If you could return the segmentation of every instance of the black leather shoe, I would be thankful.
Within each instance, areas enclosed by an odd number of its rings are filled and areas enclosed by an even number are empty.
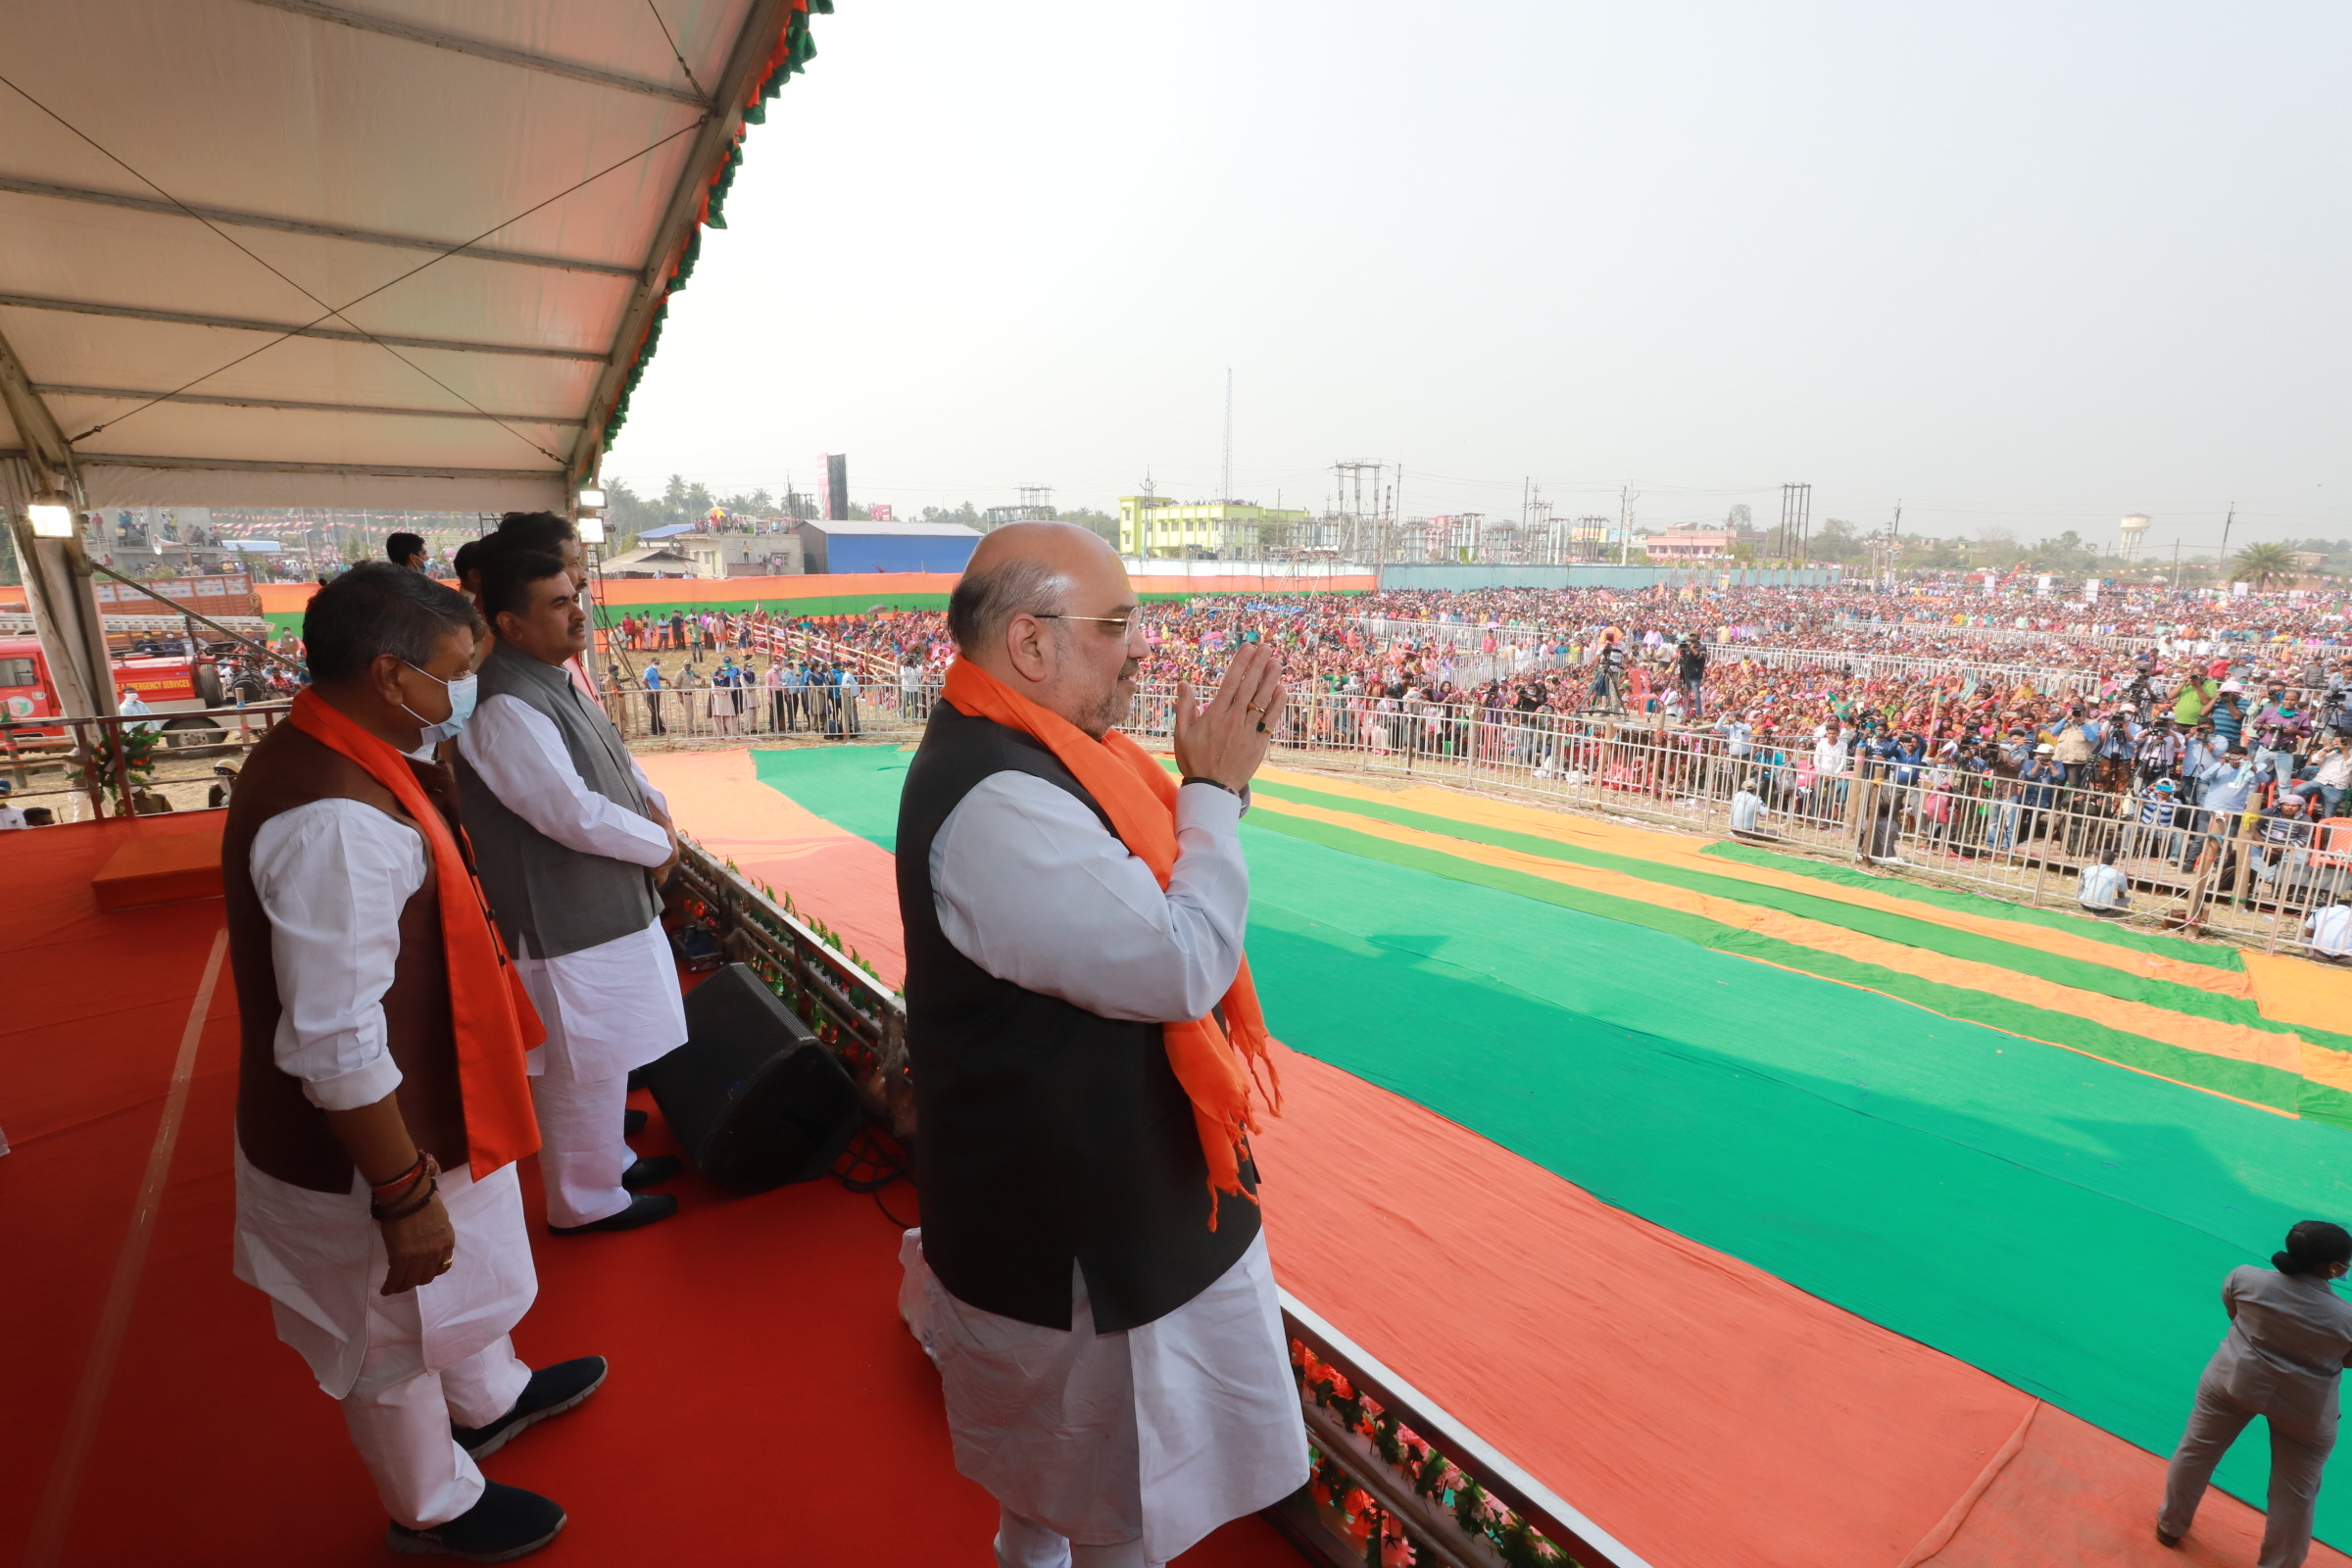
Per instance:
[[[586,1356],[535,1370],[514,1406],[493,1423],[474,1429],[452,1424],[452,1436],[476,1461],[490,1455],[530,1425],[572,1409],[602,1386],[610,1367],[602,1356]]]
[[[557,1235],[573,1235],[633,1230],[670,1217],[678,1211],[677,1199],[665,1194],[641,1194],[634,1197],[629,1206],[613,1214],[589,1223],[568,1227],[550,1225],[550,1233]]]
[[[644,1131],[649,1121],[649,1114],[645,1109],[632,1107],[624,1110],[623,1137],[636,1137]]]
[[[473,1507],[451,1521],[416,1531],[393,1522],[388,1528],[384,1544],[395,1553],[414,1555],[449,1555],[469,1563],[493,1564],[509,1562],[534,1552],[552,1542],[567,1522],[564,1510],[550,1499],[520,1489],[486,1481],[485,1492]]]
[[[682,1173],[683,1165],[678,1157],[670,1155],[639,1156],[621,1175],[621,1185],[628,1191],[635,1192],[672,1180]]]
[[[2156,1528],[2156,1538],[2160,1544],[2168,1548],[2178,1548],[2183,1537],[2180,1535],[2168,1535],[2159,1524]]]

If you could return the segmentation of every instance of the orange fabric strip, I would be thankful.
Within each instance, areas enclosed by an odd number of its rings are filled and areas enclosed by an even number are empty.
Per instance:
[[[545,1031],[487,914],[484,898],[451,827],[426,795],[401,754],[321,700],[314,690],[305,690],[295,701],[288,719],[301,731],[359,764],[393,794],[423,833],[435,869],[470,1172],[476,1181],[538,1150],[540,1141],[528,1086],[524,1051],[545,1039]]]
[[[943,695],[957,710],[1025,732],[1044,744],[1107,814],[1124,846],[1150,867],[1163,890],[1169,883],[1177,857],[1175,806],[1179,786],[1132,738],[1113,730],[1100,741],[960,658],[948,670]],[[1280,1114],[1279,1081],[1268,1048],[1269,1037],[1245,956],[1221,1005],[1225,1027],[1212,1017],[1165,1023],[1163,1032],[1170,1064],[1192,1102],[1211,1192],[1210,1229],[1216,1228],[1216,1194],[1250,1197],[1240,1184],[1239,1161],[1245,1137],[1258,1129],[1250,1107],[1253,1077],[1269,1114]]]

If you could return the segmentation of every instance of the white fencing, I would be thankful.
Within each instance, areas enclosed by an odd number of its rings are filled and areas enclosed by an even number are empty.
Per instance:
[[[1711,662],[1743,662],[1775,668],[1830,668],[1865,678],[1959,675],[1975,683],[2014,685],[2022,680],[2047,696],[2064,691],[2092,694],[2101,686],[2104,677],[2095,671],[2001,662],[1981,662],[1938,657],[1854,650],[1786,649],[1740,643],[1706,643]]]
[[[1361,696],[1310,694],[1290,699],[1275,742],[1280,761],[1502,792],[1544,805],[1626,817],[1794,853],[1901,867],[1928,880],[2042,907],[2077,907],[2081,872],[2112,849],[2130,884],[2132,921],[2278,952],[2308,952],[2305,917],[2338,900],[2352,904],[2352,820],[2290,829],[2251,814],[2149,804],[2140,796],[1920,765],[1868,768],[1853,759],[1759,740],[1736,743],[1712,731],[1676,730],[1631,718],[1489,710]],[[759,737],[912,742],[938,697],[938,687],[858,686],[848,690],[698,689],[661,693],[662,730],[651,728],[647,693],[623,692],[613,710],[629,738],[741,743]],[[1126,730],[1151,743],[1170,740],[1173,688],[1142,689]]]

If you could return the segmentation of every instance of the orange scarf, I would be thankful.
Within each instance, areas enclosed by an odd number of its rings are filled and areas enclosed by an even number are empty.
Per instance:
[[[536,1151],[541,1144],[528,1086],[524,1051],[545,1039],[545,1031],[491,922],[479,887],[449,823],[425,794],[404,756],[307,689],[296,698],[288,717],[294,727],[355,762],[391,792],[424,836],[434,865],[470,1172],[476,1181]]]
[[[1164,891],[1177,859],[1175,808],[1179,785],[1134,739],[1113,730],[1098,742],[1072,723],[1012,690],[968,661],[957,659],[948,671],[943,695],[959,711],[1025,732],[1044,744],[1107,814],[1124,846],[1150,867]],[[1240,1182],[1239,1159],[1245,1135],[1257,1130],[1250,1100],[1253,1076],[1264,1075],[1257,1089],[1271,1114],[1280,1114],[1279,1078],[1268,1051],[1269,1037],[1245,956],[1221,1004],[1225,1028],[1213,1016],[1163,1024],[1164,1044],[1172,1069],[1192,1102],[1211,1194],[1210,1229],[1214,1231],[1219,1193],[1250,1197]]]

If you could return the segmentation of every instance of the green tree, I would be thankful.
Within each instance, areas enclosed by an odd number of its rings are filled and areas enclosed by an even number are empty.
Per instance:
[[[776,504],[768,491],[760,487],[748,494],[739,493],[722,498],[716,503],[730,513],[740,516],[755,516],[765,515],[778,510]]]
[[[2037,571],[2053,573],[2073,573],[2093,571],[2098,564],[2098,552],[2083,542],[2076,531],[2069,529],[2056,538],[2039,541],[2026,554],[2030,564]]]
[[[1095,532],[1116,547],[1118,540],[1118,523],[1115,516],[1096,509],[1060,509],[1056,514],[1057,520],[1074,523]]]
[[[1979,559],[1985,564],[2004,566],[2014,564],[2026,554],[2014,532],[2006,528],[1994,527],[1980,530],[1977,541]]]
[[[664,508],[673,514],[673,520],[690,521],[704,516],[715,503],[708,486],[699,481],[688,484],[674,472],[669,478],[663,497]]]
[[[2290,583],[2303,574],[2292,546],[2284,543],[2267,542],[2245,546],[2231,563],[2230,575],[2232,581],[2245,581],[2258,591]]]
[[[1846,562],[1860,559],[1867,551],[1855,525],[1847,519],[1832,517],[1826,520],[1821,530],[1808,543],[1808,553],[1815,560],[1831,562]]]
[[[671,520],[660,504],[638,496],[623,480],[611,480],[605,485],[607,500],[605,514],[612,543],[608,548],[614,554],[632,547],[637,535],[648,529],[661,526]]]

